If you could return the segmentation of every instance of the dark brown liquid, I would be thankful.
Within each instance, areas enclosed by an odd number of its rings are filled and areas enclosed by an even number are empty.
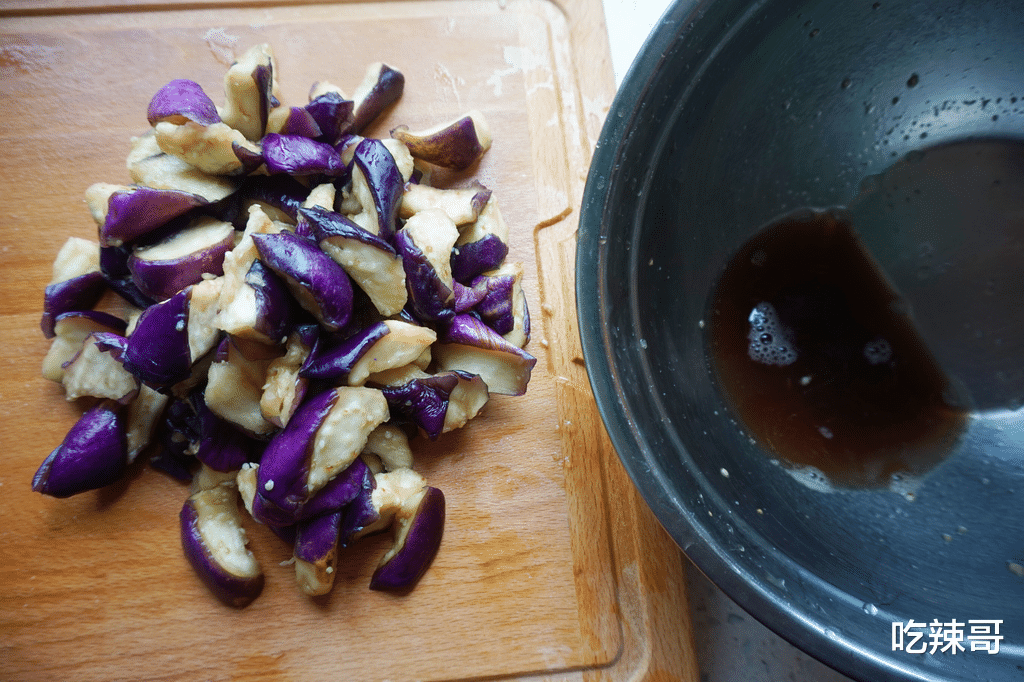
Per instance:
[[[922,474],[947,455],[966,422],[965,410],[954,404],[950,382],[916,332],[899,299],[857,237],[845,213],[837,211],[815,212],[806,210],[787,217],[759,231],[731,260],[715,289],[710,339],[711,358],[721,386],[750,434],[790,465],[815,467],[836,484],[852,486],[887,486],[894,474]]]

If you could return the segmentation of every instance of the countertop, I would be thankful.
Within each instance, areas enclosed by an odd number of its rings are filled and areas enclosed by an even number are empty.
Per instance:
[[[780,680],[795,682],[850,682],[849,678],[829,668],[793,646],[755,620],[703,575],[693,564],[688,564],[690,607],[702,682],[774,682]],[[603,0],[616,82],[620,84],[636,55],[670,3],[666,0]]]

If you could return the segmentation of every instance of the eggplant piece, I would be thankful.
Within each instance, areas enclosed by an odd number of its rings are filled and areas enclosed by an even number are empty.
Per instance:
[[[356,89],[353,96],[354,105],[353,118],[350,128],[351,133],[359,134],[379,116],[386,109],[400,98],[403,92],[405,79],[402,73],[383,63],[374,63],[368,66],[363,79]]]
[[[428,209],[412,215],[395,237],[396,246],[403,259],[410,308],[417,319],[423,322],[448,323],[454,316],[454,297],[450,258],[452,248],[459,235],[457,228],[444,211],[437,209]]]
[[[127,340],[120,335],[107,332],[92,332],[85,340],[81,349],[72,360],[65,364],[62,382],[67,400],[71,401],[87,396],[112,400],[123,406],[134,400],[140,389],[140,381],[124,367],[122,359]]]
[[[530,339],[530,323],[527,302],[522,287],[522,265],[505,263],[498,269],[475,278],[471,287],[482,294],[474,309],[483,321],[512,344],[522,348]]]
[[[133,281],[142,293],[156,301],[166,300],[186,287],[201,281],[204,275],[223,275],[223,261],[226,253],[234,247],[236,234],[232,224],[209,217],[202,217],[189,224],[186,228],[155,244],[135,249],[129,259],[128,265]]]
[[[236,225],[236,229],[244,229],[250,217],[250,206],[257,202],[268,216],[273,216],[275,210],[279,213],[276,218],[280,222],[296,223],[298,209],[302,206],[310,189],[288,174],[270,175],[253,175],[246,178],[233,198],[237,200],[236,213],[241,222]]]
[[[287,113],[283,115],[279,125],[275,129],[273,113],[268,124],[268,134],[273,133],[298,136],[313,139],[321,138],[323,133],[316,120],[306,107],[287,107]],[[278,108],[275,112],[280,111]]]
[[[141,383],[138,394],[126,408],[125,419],[127,454],[128,463],[131,464],[152,441],[160,420],[171,398]]]
[[[346,325],[351,317],[353,297],[350,279],[340,266],[312,242],[290,233],[273,234],[253,234],[252,238],[263,262],[283,279],[301,306],[313,315],[329,331],[336,331]]]
[[[353,335],[335,347],[327,349],[316,348],[300,371],[300,375],[313,379],[344,381],[353,387],[362,385],[370,374],[406,365],[420,356],[436,339],[436,333],[428,328],[396,320],[385,320]]]
[[[289,335],[285,347],[285,354],[273,360],[268,366],[260,400],[260,408],[264,418],[276,427],[284,428],[302,401],[308,388],[309,381],[299,373],[314,346],[319,333],[316,325],[305,325]]]
[[[260,164],[260,148],[248,140],[243,133],[223,122],[203,125],[188,121],[178,125],[165,121],[157,123],[153,129],[158,146],[162,151],[183,161],[204,173],[215,176],[246,174]]]
[[[246,349],[242,348],[244,341],[228,336],[222,342],[208,371],[204,397],[206,405],[214,414],[255,437],[266,437],[275,432],[278,428],[263,416],[260,404],[268,367],[275,357],[279,357],[279,349],[251,343],[245,343]]]
[[[315,95],[311,94],[310,101],[304,108],[316,123],[321,132],[320,140],[332,145],[337,144],[348,131],[351,126],[354,114],[354,102],[345,98],[340,92],[332,91],[326,91]]]
[[[454,302],[454,310],[456,314],[459,314],[471,311],[484,297],[487,293],[486,288],[475,286],[466,286],[462,284],[457,279],[453,281]]]
[[[361,354],[352,366],[347,379],[349,385],[358,386],[364,384],[371,374],[403,366],[413,362],[437,340],[437,333],[426,327],[397,320],[386,320],[382,323],[387,330],[387,334],[383,335]]]
[[[369,435],[360,455],[371,455],[380,461],[385,471],[392,471],[402,468],[411,468],[413,464],[413,456],[406,433],[399,427],[392,423],[385,423],[374,429]]]
[[[428,486],[404,503],[393,521],[394,544],[383,556],[371,578],[370,589],[391,591],[406,590],[414,586],[426,571],[436,555],[442,540],[446,514],[446,500],[441,490]]]
[[[208,473],[230,473],[233,480],[234,473],[247,463],[258,460],[262,449],[262,445],[239,431],[213,413],[205,403],[204,393],[195,390],[187,399],[176,402],[174,423],[170,426],[188,443],[183,452],[194,457],[204,465],[204,470]]]
[[[271,220],[259,205],[249,207],[249,218],[244,234],[234,249],[226,254],[223,263],[224,281],[220,296],[216,326],[234,336],[269,344],[278,343],[287,335],[292,324],[294,305],[286,284],[257,259],[259,253],[252,236],[257,233],[276,234],[284,230],[282,225]]]
[[[162,151],[156,141],[155,133],[152,129],[146,133],[132,139],[132,148],[127,158],[127,165],[131,178],[136,184],[159,190],[173,190],[199,196],[209,203],[220,201],[235,192],[240,181],[232,176],[208,174],[177,157]]]
[[[132,278],[128,263],[131,256],[131,248],[127,246],[100,247],[100,269],[108,288],[128,303],[139,309],[144,309],[157,302],[141,292],[135,284]]]
[[[488,401],[490,392],[487,385],[479,375],[457,370],[452,372],[458,377],[458,383],[449,395],[442,431],[444,433],[463,427],[470,420],[476,416]]]
[[[262,569],[249,549],[237,502],[237,489],[230,485],[220,485],[214,488],[196,491],[185,502],[180,513],[181,542],[186,557],[197,574],[215,596],[227,605],[240,608],[249,605],[262,591],[265,579]]]
[[[260,521],[269,525],[287,525],[295,520],[306,503],[340,473],[346,470],[357,458],[371,431],[389,418],[387,403],[380,391],[361,387],[341,387],[323,392],[306,400],[286,427],[272,438],[264,452],[258,474],[257,500],[254,504],[254,516]]]
[[[473,278],[485,272],[497,269],[503,262],[508,252],[509,233],[496,199],[492,196],[481,211],[476,221],[463,229],[451,255],[451,266],[454,279],[464,284],[469,284]]]
[[[309,596],[319,596],[329,593],[333,586],[337,556],[339,535],[344,515],[343,511],[339,510],[297,522],[293,551],[296,580],[301,590]]]
[[[332,177],[340,177],[346,174],[348,170],[337,151],[330,145],[303,136],[269,133],[262,139],[262,156],[268,173],[272,175],[279,174],[287,174],[292,176],[321,175]]]
[[[458,376],[450,372],[434,376],[418,372],[408,381],[398,386],[386,386],[381,389],[388,402],[389,408],[396,418],[406,420],[421,428],[431,440],[436,440],[443,431],[448,404],[449,396],[458,384]]]
[[[74,358],[82,349],[86,339],[94,332],[107,332],[123,335],[126,330],[126,322],[108,313],[97,311],[76,311],[57,315],[54,325],[54,337],[42,364],[42,374],[44,378],[59,383],[63,383],[64,366]]]
[[[219,109],[219,115],[226,124],[242,133],[249,140],[258,142],[265,134],[270,109],[279,104],[275,79],[276,66],[272,48],[267,44],[260,44],[248,49],[226,72],[224,79],[225,105]]]
[[[523,395],[526,391],[536,359],[526,351],[511,343],[474,316],[464,314],[456,316],[441,338],[440,342],[433,347],[433,355],[440,370],[459,370],[480,376],[491,393],[510,395]]]
[[[100,270],[99,249],[96,243],[72,236],[64,244],[59,251],[53,263],[51,280],[45,288],[43,310],[40,326],[45,338],[49,339],[55,337],[54,326],[57,317],[63,313],[91,309],[99,300],[106,290],[106,283]]]
[[[321,337],[299,370],[299,375],[308,379],[329,381],[338,383],[346,379],[358,360],[376,343],[390,332],[389,327],[382,321],[353,334],[337,344],[329,344],[328,340]]]
[[[391,136],[403,142],[409,149],[412,156],[438,166],[460,171],[468,168],[478,161],[491,146],[492,137],[489,126],[480,111],[473,110],[455,120],[425,130],[413,132],[406,126],[399,126],[391,131]]]
[[[390,242],[397,229],[399,208],[403,201],[404,180],[392,155],[384,143],[377,139],[365,138],[356,146],[353,155],[352,175],[353,189],[366,215],[365,221],[355,220],[371,232]]]
[[[127,448],[124,424],[120,414],[120,405],[111,401],[103,401],[84,413],[69,431],[60,445],[51,452],[38,469],[33,480],[33,490],[53,497],[64,498],[89,490],[102,488],[120,479],[127,467]]]
[[[147,110],[147,118],[151,126],[164,121],[179,124],[190,121],[203,126],[210,125],[221,121],[215,105],[199,84],[194,81],[186,79],[175,79],[160,88],[150,101]]]
[[[341,214],[319,207],[300,208],[299,213],[310,226],[320,248],[344,269],[352,279],[369,297],[375,308],[384,316],[393,316],[405,307],[407,300],[406,277],[402,259],[392,245],[357,225]]]
[[[430,209],[441,209],[457,226],[466,225],[475,222],[490,199],[491,191],[476,181],[473,185],[464,188],[442,189],[422,184],[410,184],[401,198],[399,216],[405,220],[417,213]]]
[[[187,287],[170,298],[151,306],[142,312],[128,340],[124,355],[124,367],[141,380],[155,388],[167,388],[188,378],[191,374],[192,360],[188,334],[188,316],[191,288]]]
[[[119,246],[133,241],[198,207],[208,205],[209,201],[202,196],[175,189],[155,189],[150,187],[115,185],[97,183],[86,189],[86,198],[98,226],[101,246]]]

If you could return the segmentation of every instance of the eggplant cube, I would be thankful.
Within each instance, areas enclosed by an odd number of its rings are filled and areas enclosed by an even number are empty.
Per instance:
[[[261,593],[264,585],[264,574],[254,555],[246,546],[247,540],[238,509],[238,493],[233,485],[222,485],[209,489],[201,490],[188,497],[180,513],[181,541],[185,555],[194,570],[215,596],[227,605],[241,607],[248,605]]]
[[[392,136],[406,144],[414,157],[442,167],[458,170],[464,170],[472,165],[490,148],[492,139],[489,126],[481,113],[475,110],[455,120],[429,129],[415,132],[409,130],[407,126],[400,126],[390,132]]]
[[[53,497],[64,498],[89,490],[101,488],[118,480],[127,468],[127,448],[124,424],[119,412],[120,406],[110,401],[104,401],[84,413],[69,431],[60,445],[52,451],[40,466],[33,479],[33,490]]]

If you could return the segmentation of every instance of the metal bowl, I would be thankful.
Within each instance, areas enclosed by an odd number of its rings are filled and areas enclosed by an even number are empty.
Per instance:
[[[851,677],[866,680],[1004,680],[1024,678],[1024,365],[1024,230],[1019,222],[980,233],[937,218],[933,226],[917,211],[906,231],[867,224],[860,236],[887,276],[910,301],[915,318],[937,358],[970,397],[967,426],[950,456],[915,482],[889,487],[823,486],[802,477],[751,436],[719,385],[708,351],[709,307],[718,277],[741,244],[776,217],[803,207],[846,206],[894,163],[964,139],[1023,140],[1024,125],[1024,13],[1017,2],[725,0],[680,0],[666,13],[624,80],[607,118],[590,171],[581,213],[577,267],[577,304],[586,362],[601,414],[621,459],[657,517],[696,565],[748,612],[793,644]],[[1024,194],[1024,160],[1011,154],[1003,171]],[[914,205],[909,191],[892,202]]]

